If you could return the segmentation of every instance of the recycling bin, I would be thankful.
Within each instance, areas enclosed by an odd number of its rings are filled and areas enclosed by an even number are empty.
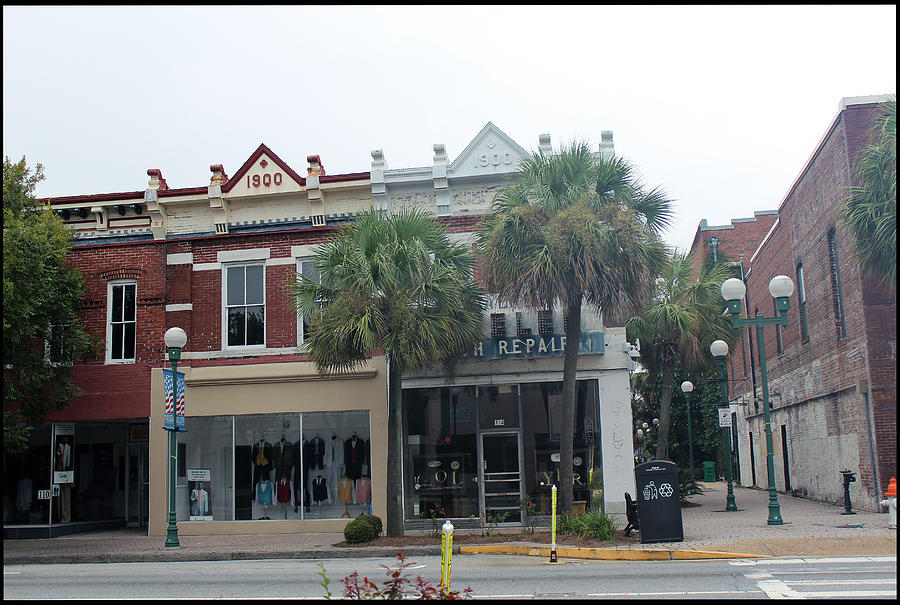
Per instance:
[[[715,467],[715,461],[703,461],[703,472],[704,482],[714,482],[716,478]]]
[[[635,467],[638,512],[640,520],[641,543],[674,542],[684,541],[677,469],[675,463],[659,460],[652,460]]]

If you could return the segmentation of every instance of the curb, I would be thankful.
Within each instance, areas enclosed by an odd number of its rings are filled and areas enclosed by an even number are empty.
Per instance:
[[[603,560],[683,560],[706,559],[763,558],[771,558],[767,555],[758,555],[709,551],[656,549],[608,548],[595,548],[558,546],[556,550],[558,557]],[[460,554],[500,554],[540,556],[550,559],[551,551],[550,546],[514,545],[480,545],[478,546],[460,546]]]

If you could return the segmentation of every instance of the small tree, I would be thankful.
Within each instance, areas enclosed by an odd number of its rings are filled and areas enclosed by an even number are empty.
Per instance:
[[[484,298],[473,279],[473,259],[466,245],[452,243],[439,224],[423,211],[409,211],[388,217],[371,209],[351,225],[340,230],[335,238],[319,247],[314,260],[321,284],[302,275],[288,285],[299,311],[313,320],[306,344],[319,370],[325,373],[350,369],[364,363],[369,355],[382,349],[387,357],[389,390],[388,401],[387,536],[403,536],[402,483],[402,373],[430,362],[443,360],[450,368],[460,356],[471,351],[480,338]]]
[[[44,178],[41,163],[30,169],[24,157],[15,164],[5,157],[3,168],[3,266],[4,450],[9,453],[19,453],[26,447],[31,431],[36,424],[46,421],[52,411],[65,408],[80,393],[71,380],[71,364],[94,354],[96,343],[85,331],[78,317],[83,295],[83,278],[78,271],[66,266],[66,256],[71,248],[71,235],[60,219],[48,206],[40,204],[34,197],[34,188]]]

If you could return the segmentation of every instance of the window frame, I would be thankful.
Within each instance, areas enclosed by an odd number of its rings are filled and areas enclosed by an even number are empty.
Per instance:
[[[298,309],[297,314],[297,346],[300,347],[305,343],[306,337],[304,326],[304,318],[302,313]],[[315,257],[308,255],[296,257],[296,270],[297,276],[304,275],[303,270],[303,263],[315,263]],[[321,284],[321,277],[316,270],[317,282]],[[321,304],[317,305],[321,308]]]
[[[266,346],[267,308],[266,297],[266,261],[263,259],[222,263],[222,296],[221,300],[222,322],[222,338],[223,350],[264,349]],[[247,344],[246,320],[247,320],[246,308],[262,306],[263,319],[262,324],[262,343]],[[229,308],[245,308],[245,319],[243,344],[229,344]],[[246,296],[246,268],[252,266],[261,266],[261,303],[248,304]],[[228,289],[229,269],[243,268],[244,281],[243,304],[228,305]]]
[[[798,307],[801,342],[805,343],[809,341],[808,319],[806,309],[806,305],[807,299],[805,289],[805,281],[802,262],[797,263],[796,269],[798,288]]]
[[[68,359],[64,359],[66,356],[66,344],[69,333],[73,326],[72,322],[57,324],[49,324],[47,331],[47,336],[44,342],[45,346],[45,361],[49,367],[64,367],[74,365],[74,350],[69,351]],[[57,340],[53,332],[57,332],[59,345],[58,349],[59,359],[54,359],[55,345]]]
[[[110,364],[128,364],[135,363],[137,358],[136,353],[138,336],[137,331],[137,279],[119,279],[108,281],[107,286],[106,344],[105,363]],[[122,358],[113,358],[113,341],[114,327],[113,315],[114,295],[116,287],[123,287],[122,319],[114,323],[125,326],[129,323],[134,324],[134,333],[132,357],[125,357],[125,330],[123,326],[122,341]],[[125,292],[128,287],[134,287],[134,294],[133,298],[134,310],[133,320],[129,321],[125,320]]]

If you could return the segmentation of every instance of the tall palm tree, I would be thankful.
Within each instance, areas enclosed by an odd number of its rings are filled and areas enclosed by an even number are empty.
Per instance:
[[[306,341],[310,353],[320,371],[327,373],[355,368],[376,351],[383,350],[387,359],[389,388],[388,401],[387,536],[403,536],[402,485],[402,372],[440,359],[451,365],[456,358],[471,350],[481,336],[484,297],[473,280],[473,259],[466,245],[452,243],[439,224],[423,211],[412,210],[389,217],[371,209],[349,226],[340,230],[335,238],[320,246],[314,257],[321,284],[302,275],[288,285],[298,310],[306,317],[312,317],[311,332]]]
[[[697,276],[693,265],[692,254],[681,253],[676,250],[668,259],[655,285],[655,293],[646,309],[639,315],[629,319],[626,328],[629,338],[639,338],[642,344],[642,358],[648,360],[645,366],[650,374],[660,372],[662,377],[660,397],[659,428],[656,455],[657,460],[665,458],[671,419],[671,406],[674,372],[679,358],[686,369],[705,365],[711,360],[707,348],[712,341],[718,339],[733,343],[735,336],[730,319],[722,314],[720,284],[731,275],[723,264],[710,265]]]
[[[650,287],[654,273],[664,260],[664,248],[658,233],[671,221],[671,202],[658,190],[645,192],[624,158],[601,159],[593,154],[585,143],[574,143],[551,156],[540,152],[523,161],[511,185],[503,189],[493,201],[493,212],[482,224],[477,238],[479,265],[486,288],[510,303],[546,310],[558,299],[565,317],[567,347],[564,355],[560,455],[560,508],[571,513],[577,357],[583,303],[592,304],[606,312],[625,313],[637,307],[643,293]]]
[[[859,152],[855,159],[854,171],[856,183],[852,188],[842,212],[842,219],[856,237],[856,252],[864,272],[880,280],[890,288],[896,291],[896,98],[883,104],[883,110],[873,126],[870,143]]]

